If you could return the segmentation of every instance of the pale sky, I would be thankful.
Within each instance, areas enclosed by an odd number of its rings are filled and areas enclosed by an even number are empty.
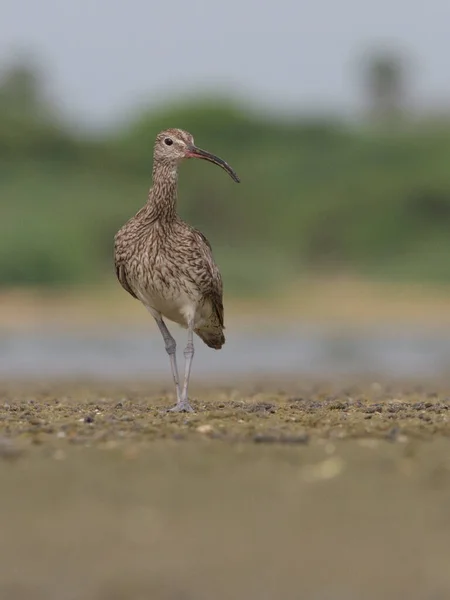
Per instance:
[[[393,45],[410,53],[416,68],[415,93],[418,102],[433,102],[441,104],[450,99],[450,0],[280,0],[269,2],[265,0],[166,0],[159,2],[152,0],[1,0],[0,17],[0,56],[6,60],[18,49],[30,50],[42,61],[47,70],[55,93],[64,108],[77,119],[97,125],[114,121],[137,103],[153,103],[207,87],[227,89],[265,106],[285,109],[319,107],[349,111],[358,104],[358,92],[354,72],[357,55],[368,47]]]

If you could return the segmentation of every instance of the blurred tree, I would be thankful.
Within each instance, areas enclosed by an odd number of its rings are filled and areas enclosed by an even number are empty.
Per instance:
[[[36,117],[50,114],[49,99],[45,94],[43,77],[37,65],[27,58],[21,58],[15,60],[4,69],[0,77],[0,107],[2,111],[13,112],[17,115],[23,116],[27,115]]]
[[[378,124],[391,126],[399,123],[405,111],[408,92],[406,66],[404,58],[398,52],[387,50],[372,51],[363,62],[362,70],[364,93],[367,100],[369,117]]]
[[[41,68],[26,56],[17,58],[0,72],[0,155],[7,158],[20,157],[24,158],[39,157],[46,155],[60,159],[72,154],[76,147],[76,140],[68,133],[66,125],[62,121],[46,89],[46,83]]]

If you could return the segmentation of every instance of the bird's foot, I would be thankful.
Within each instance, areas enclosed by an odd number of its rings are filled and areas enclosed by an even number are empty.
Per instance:
[[[167,408],[168,412],[194,412],[193,408],[190,404],[188,400],[179,400],[176,405],[172,408],[168,409]]]

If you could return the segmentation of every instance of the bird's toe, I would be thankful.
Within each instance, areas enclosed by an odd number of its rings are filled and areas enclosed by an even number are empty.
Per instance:
[[[167,410],[167,412],[173,412],[177,413],[182,412],[194,412],[194,408],[190,405],[188,401],[182,401],[180,402],[179,402],[173,407]]]

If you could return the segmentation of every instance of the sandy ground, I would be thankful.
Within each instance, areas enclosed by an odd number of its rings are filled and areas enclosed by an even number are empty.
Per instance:
[[[197,387],[192,401],[198,412],[180,416],[163,412],[175,399],[157,384],[3,383],[0,390],[0,598],[7,600],[231,600],[345,600],[413,599],[442,600],[450,598],[450,385],[357,382],[351,385],[291,381],[287,383],[241,384],[237,387]]]

